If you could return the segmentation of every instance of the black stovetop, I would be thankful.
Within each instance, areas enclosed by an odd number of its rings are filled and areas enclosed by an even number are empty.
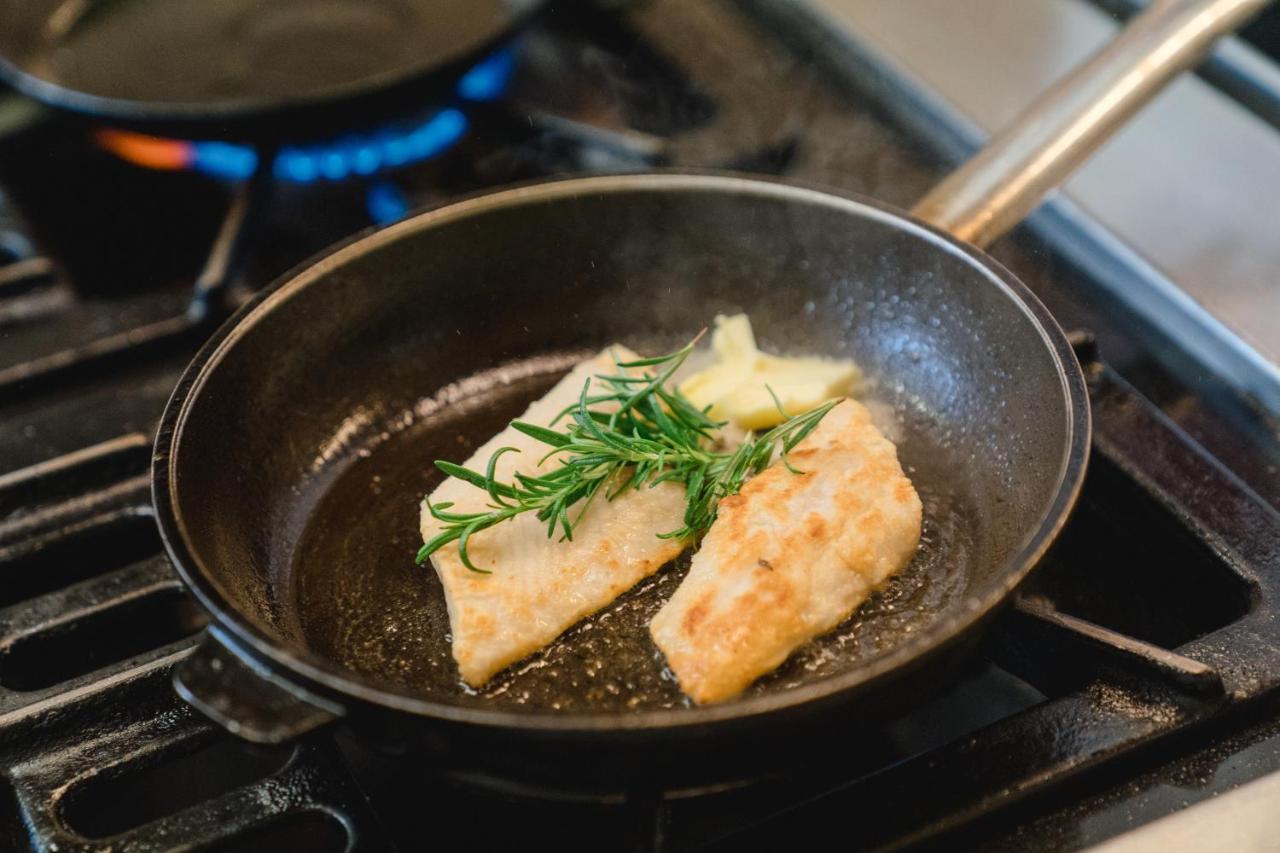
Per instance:
[[[953,689],[878,732],[851,732],[824,763],[781,778],[746,780],[712,790],[639,790],[575,801],[489,779],[443,778],[411,757],[386,756],[341,735],[317,737],[292,750],[252,750],[216,732],[172,695],[167,674],[205,623],[164,560],[151,518],[146,476],[151,432],[171,387],[211,321],[188,314],[192,286],[236,197],[251,200],[242,247],[216,305],[224,309],[332,242],[409,207],[535,176],[667,166],[728,168],[774,173],[908,205],[946,170],[929,144],[892,122],[875,85],[844,73],[803,36],[756,15],[763,2],[654,0],[645,3],[565,4],[520,40],[514,85],[502,101],[473,107],[466,137],[442,156],[368,180],[239,186],[195,174],[147,171],[100,150],[91,123],[48,113],[0,140],[0,473],[0,538],[0,848],[161,850],[233,837],[232,849],[340,849],[348,835],[366,849],[423,847],[445,833],[486,849],[550,840],[566,848],[763,849],[833,837],[849,847],[1081,848],[1280,767],[1280,718],[1271,697],[1280,681],[1280,484],[1274,428],[1141,318],[1124,311],[1045,242],[1017,232],[992,251],[1037,292],[1073,336],[1094,383],[1095,454],[1081,507],[1056,551]]]

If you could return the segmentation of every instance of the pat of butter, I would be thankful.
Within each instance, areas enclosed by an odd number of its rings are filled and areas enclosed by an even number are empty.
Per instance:
[[[784,417],[768,390],[773,390],[787,417],[801,414],[833,398],[849,395],[860,378],[860,371],[852,361],[810,357],[790,358],[769,355],[758,351],[749,319],[744,313],[730,317],[718,316],[711,344],[717,363],[687,378],[680,386],[681,392],[699,407],[710,406],[711,417],[729,421],[749,431],[767,428],[782,422]]]

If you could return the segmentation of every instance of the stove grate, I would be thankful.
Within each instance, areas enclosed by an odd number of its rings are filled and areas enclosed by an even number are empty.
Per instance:
[[[628,833],[682,847],[688,842],[767,843],[855,809],[879,815],[861,840],[895,846],[949,837],[1079,780],[1129,767],[1154,747],[1273,692],[1280,681],[1280,645],[1274,622],[1280,517],[1101,363],[1094,361],[1095,460],[1080,514],[1088,524],[1108,520],[1139,542],[1172,540],[1175,551],[1146,548],[1166,583],[1159,590],[1116,581],[1108,590],[1126,602],[1196,591],[1196,605],[1117,628],[1071,584],[1071,573],[1089,556],[1077,547],[1060,549],[997,628],[983,653],[1028,696],[972,732],[932,731],[918,755],[887,755],[850,744],[863,758],[844,756],[805,780],[761,780],[721,790],[634,793],[609,806]],[[158,549],[145,487],[147,437],[134,434],[0,477],[0,577],[22,579],[5,585],[0,612],[0,749],[8,785],[0,789],[0,836],[26,833],[37,850],[89,850],[109,839],[123,849],[161,848],[173,842],[298,838],[316,842],[359,840],[363,848],[378,849],[389,832],[371,813],[362,792],[378,784],[349,770],[350,751],[321,736],[283,753],[243,753],[172,695],[169,669],[188,652],[203,621]],[[1150,582],[1152,565],[1134,569],[1136,557],[1125,551],[1113,568]],[[900,749],[908,753],[922,742],[902,735],[920,720],[899,724]],[[174,780],[198,777],[206,784],[189,792]],[[1108,539],[1092,531],[1088,540],[1105,549]],[[740,820],[750,800],[752,821]]]

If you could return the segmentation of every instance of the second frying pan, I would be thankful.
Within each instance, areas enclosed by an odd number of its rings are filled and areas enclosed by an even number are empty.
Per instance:
[[[323,108],[332,127],[332,111],[387,98],[436,74],[447,77],[460,73],[494,47],[543,2],[539,0],[131,0],[0,0],[0,72],[19,90],[53,105],[127,124],[165,127],[199,124],[227,131],[227,126],[250,122],[297,122]]]
[[[1038,561],[1065,523],[1083,481],[1090,421],[1083,376],[1060,329],[1024,285],[957,233],[982,244],[1002,232],[1117,122],[1222,32],[1262,5],[1258,0],[1185,0],[1158,4],[994,147],[925,201],[919,212],[948,230],[868,200],[742,177],[662,174],[580,179],[507,190],[428,212],[346,244],[262,294],[204,347],[174,393],[161,424],[153,467],[154,500],[166,547],[187,584],[215,617],[208,638],[177,674],[178,689],[195,705],[244,738],[275,743],[340,718],[367,735],[412,741],[440,765],[575,785],[722,778],[828,753],[861,735],[876,718],[945,682],[950,666]],[[765,346],[781,352],[850,355],[872,376],[905,467],[925,502],[926,531],[917,560],[878,599],[733,702],[689,707],[662,673],[643,626],[679,577],[680,566],[659,576],[479,694],[462,688],[450,659],[443,598],[430,570],[416,567],[417,499],[433,487],[432,458],[463,459],[584,353],[617,341],[658,353],[685,342],[717,312],[749,313]]]

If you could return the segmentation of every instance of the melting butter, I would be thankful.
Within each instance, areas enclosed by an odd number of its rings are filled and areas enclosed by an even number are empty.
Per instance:
[[[744,314],[717,316],[711,344],[716,361],[713,365],[692,375],[680,384],[680,391],[698,406],[711,406],[711,417],[729,421],[743,429],[758,430],[776,425],[789,416],[801,414],[832,398],[849,396],[862,375],[853,361],[806,357],[779,357],[758,350],[749,318]],[[770,388],[781,403],[782,413],[770,393]]]

